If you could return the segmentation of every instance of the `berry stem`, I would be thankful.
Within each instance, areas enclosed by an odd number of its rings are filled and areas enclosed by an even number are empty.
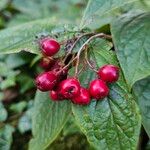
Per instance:
[[[90,37],[80,48],[78,52],[76,58],[77,56],[77,61],[75,71],[75,76],[77,76],[78,72],[78,68],[80,59],[80,55],[82,51],[82,49],[84,49],[89,42],[95,38],[99,37],[100,38],[104,38],[109,39],[113,38],[109,35],[107,35],[103,33],[97,33],[99,34],[95,34],[95,35]]]
[[[79,70],[77,75],[79,76],[79,75],[85,68],[85,64],[83,64],[82,68]],[[85,63],[85,62],[84,61],[84,63]]]
[[[94,68],[96,67],[92,66],[93,65],[89,62],[87,54],[87,49],[85,52],[85,60],[86,62],[93,71],[97,73],[98,71]]]
[[[74,48],[81,38],[88,35],[93,35],[95,33],[85,33],[77,37],[76,41],[74,43],[69,50],[65,58],[64,59],[64,63],[67,58],[71,53]]]
[[[63,41],[62,41],[58,44],[63,45],[67,43],[67,41],[65,40]]]
[[[74,60],[76,60],[77,57],[74,57],[71,61],[58,72],[58,74],[65,69],[67,69]]]

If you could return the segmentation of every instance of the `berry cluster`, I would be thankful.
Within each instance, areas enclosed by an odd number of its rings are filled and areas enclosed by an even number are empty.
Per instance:
[[[58,58],[54,58],[51,56],[53,56],[58,52],[60,48],[60,44],[55,40],[50,38],[45,38],[39,42],[40,46],[40,48],[44,57],[42,59],[40,63],[40,66],[45,69],[45,72],[37,76],[36,81],[36,85],[39,90],[44,92],[46,91],[50,91],[50,96],[51,100],[56,101],[61,101],[65,99],[67,99],[71,100],[74,104],[85,105],[89,104],[92,97],[93,98],[97,100],[105,98],[109,93],[109,89],[107,85],[107,83],[112,83],[117,81],[119,77],[119,68],[113,65],[105,65],[98,70],[97,72],[98,78],[90,82],[89,88],[87,89],[81,86],[80,82],[79,81],[76,77],[69,77],[67,78],[69,67],[66,67],[64,63],[62,63]]]

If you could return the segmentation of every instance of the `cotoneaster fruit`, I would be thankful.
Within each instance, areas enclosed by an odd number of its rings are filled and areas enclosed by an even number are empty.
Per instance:
[[[43,39],[40,43],[40,47],[41,49],[43,54],[47,56],[52,56],[56,54],[59,50],[60,49],[60,45],[55,39],[49,38],[45,38],[47,39]]]
[[[104,97],[108,96],[109,92],[109,88],[107,86],[105,82],[100,79],[96,79],[92,81],[91,82],[89,88],[89,90],[91,97],[98,100],[101,99],[106,98]]]
[[[102,66],[100,69],[99,67],[98,73],[98,77],[104,81],[107,82],[112,83],[117,81],[119,77],[119,68],[117,66],[111,65],[106,65]]]
[[[37,76],[36,80],[35,81],[36,85],[38,89],[44,92],[44,91],[48,91],[53,89],[57,82],[57,78],[56,74],[55,74],[52,72],[45,72]]]
[[[74,104],[85,105],[86,105],[90,103],[90,96],[88,90],[85,88],[81,87],[80,90],[80,94],[77,96],[73,98],[72,97],[72,101]]]
[[[69,78],[67,79],[62,81],[59,86],[60,91],[61,95],[63,95],[66,99],[70,99],[76,97],[78,94],[79,96],[80,90],[80,85],[79,81],[75,78]]]

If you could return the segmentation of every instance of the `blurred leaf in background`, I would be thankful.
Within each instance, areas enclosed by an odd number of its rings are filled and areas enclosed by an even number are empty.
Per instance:
[[[0,122],[5,121],[6,120],[8,115],[7,111],[4,107],[2,103],[0,101]]]
[[[10,125],[6,124],[3,128],[0,128],[0,149],[3,150],[9,150],[11,146],[13,140],[12,135],[14,131],[14,127],[13,127]]]

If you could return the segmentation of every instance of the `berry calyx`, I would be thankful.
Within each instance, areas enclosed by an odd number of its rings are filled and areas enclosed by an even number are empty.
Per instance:
[[[60,101],[64,99],[65,98],[61,95],[60,95],[58,91],[56,91],[52,90],[51,92],[50,90],[50,97],[52,101]]]
[[[80,94],[72,99],[72,101],[74,104],[85,105],[89,104],[90,102],[90,96],[88,90],[85,88],[81,87],[80,90]]]
[[[69,78],[67,79],[62,81],[59,86],[61,95],[63,95],[66,99],[70,99],[76,97],[78,94],[79,96],[80,90],[80,85],[79,81],[75,78]]]
[[[117,81],[119,77],[119,68],[117,66],[111,65],[104,65],[103,67],[99,68],[98,73],[98,77],[104,81],[107,82],[112,83]]]
[[[57,81],[57,76],[52,72],[45,72],[37,76],[36,81],[35,80],[36,85],[39,90],[45,92],[43,91],[47,91],[52,90],[55,85],[56,85]]]
[[[96,80],[91,81],[89,88],[89,90],[91,97],[98,100],[101,99],[105,98],[109,93],[109,89],[105,83],[105,82],[99,79],[94,79]]]
[[[45,38],[47,39],[43,39],[40,43],[40,46],[43,54],[47,56],[52,56],[58,52],[60,48],[60,44],[55,40],[51,38]]]

